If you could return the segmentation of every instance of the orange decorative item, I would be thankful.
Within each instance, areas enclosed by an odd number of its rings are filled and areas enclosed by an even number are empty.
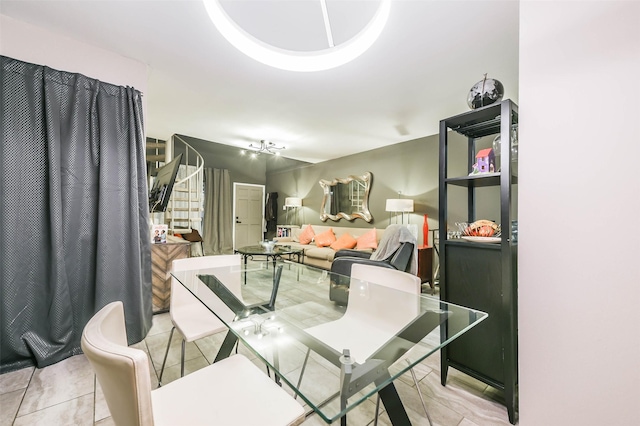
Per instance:
[[[424,215],[423,230],[423,245],[426,247],[430,246],[429,245],[429,238],[428,234],[429,232],[428,219],[428,215],[426,214]]]

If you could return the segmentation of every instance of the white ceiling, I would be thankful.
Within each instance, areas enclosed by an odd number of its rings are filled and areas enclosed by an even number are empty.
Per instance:
[[[286,147],[283,156],[310,162],[318,162],[438,133],[439,119],[469,110],[466,101],[468,90],[487,73],[503,83],[506,97],[518,101],[518,2],[490,0],[457,1],[453,0],[393,0],[389,20],[380,37],[368,51],[354,61],[336,69],[312,73],[298,73],[271,68],[247,57],[229,44],[212,26],[201,0],[83,1],[60,1],[2,0],[0,13],[120,54],[147,64],[149,71],[147,94],[148,109],[145,126],[148,136],[163,139],[177,133],[225,144],[246,147],[264,138]],[[249,32],[274,45],[297,50],[322,48],[324,29],[317,24],[318,0],[225,0],[223,4],[230,15]],[[379,4],[376,0],[327,1],[336,43],[351,37],[370,19]]]

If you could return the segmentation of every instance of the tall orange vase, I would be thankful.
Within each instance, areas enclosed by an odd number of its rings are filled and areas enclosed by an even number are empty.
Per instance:
[[[429,232],[428,219],[428,215],[426,214],[424,215],[423,230],[423,245],[426,247],[430,246],[429,245]]]

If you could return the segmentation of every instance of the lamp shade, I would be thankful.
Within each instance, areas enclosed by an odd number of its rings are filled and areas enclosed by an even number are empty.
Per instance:
[[[414,201],[411,199],[386,199],[386,212],[414,212]]]
[[[285,199],[284,206],[287,207],[301,207],[302,205],[302,200],[301,198],[293,197],[288,197],[286,198]]]

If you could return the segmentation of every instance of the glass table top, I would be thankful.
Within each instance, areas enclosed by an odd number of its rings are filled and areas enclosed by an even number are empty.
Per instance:
[[[269,249],[265,247],[258,245],[253,245],[251,246],[247,246],[236,249],[237,253],[249,255],[265,255],[274,256],[281,255],[294,254],[303,252],[302,248],[298,248],[286,245],[277,245]]]
[[[409,293],[389,287],[394,283],[377,284],[351,279],[348,307],[340,306],[329,300],[329,282],[346,279],[332,273],[292,262],[279,262],[275,274],[271,262],[252,262],[247,265],[172,272],[173,277],[231,329],[227,338],[238,339],[260,358],[328,424],[338,420],[350,410],[383,388],[430,355],[486,318],[487,313],[443,302],[434,297]]]

